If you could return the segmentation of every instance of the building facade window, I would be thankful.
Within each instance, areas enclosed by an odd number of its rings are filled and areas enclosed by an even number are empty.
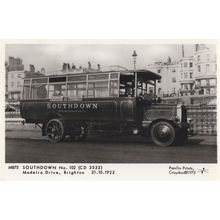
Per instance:
[[[209,61],[209,54],[206,54],[206,60]]]
[[[190,77],[192,80],[193,76],[193,72],[190,72]]]
[[[206,81],[206,85],[209,86],[210,86],[210,80],[208,78]]]
[[[189,65],[191,69],[193,66],[193,62],[190,62]]]
[[[199,54],[197,57],[197,62],[200,62],[201,58]]]
[[[200,86],[201,84],[201,80],[197,80],[196,83],[197,86]]]
[[[11,87],[15,86],[14,85],[14,82],[11,82]]]
[[[201,80],[201,86],[206,86],[206,80]]]
[[[216,80],[214,79],[210,79],[210,85],[212,86],[216,86]]]
[[[201,72],[201,66],[199,64],[197,67],[198,72]]]
[[[158,68],[157,73],[161,73],[161,69],[159,69]]]
[[[176,78],[174,76],[172,79],[173,84],[174,83],[176,83]]]
[[[20,81],[17,82],[17,87],[20,87]]]
[[[188,73],[186,73],[188,72],[184,73],[184,79],[187,79],[188,77]]]
[[[209,73],[210,69],[210,65],[208,64],[206,64],[206,73]]]
[[[21,78],[21,74],[19,73],[18,72],[17,78]]]
[[[187,68],[188,67],[188,63],[186,61],[184,64],[184,68]]]

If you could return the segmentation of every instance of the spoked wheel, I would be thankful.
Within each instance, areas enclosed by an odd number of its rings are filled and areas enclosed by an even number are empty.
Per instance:
[[[52,119],[47,123],[46,128],[46,134],[48,137],[49,141],[51,141],[53,143],[57,143],[63,140],[65,136],[64,127],[63,122],[59,119]]]
[[[88,130],[86,126],[81,125],[81,126],[75,128],[70,134],[71,140],[76,141],[80,141],[86,138],[88,134]]]
[[[173,144],[175,139],[175,130],[171,124],[167,122],[163,121],[165,122],[159,122],[153,125],[151,129],[151,136],[152,140],[156,145],[164,147],[169,146]]]

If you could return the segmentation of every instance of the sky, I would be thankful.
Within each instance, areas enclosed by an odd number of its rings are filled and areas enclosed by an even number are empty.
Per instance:
[[[135,49],[138,54],[136,64],[138,69],[147,68],[147,65],[159,60],[166,61],[169,55],[172,61],[178,61],[182,55],[182,45],[180,44],[173,45],[147,44],[86,44],[88,45],[82,44],[8,44],[6,47],[6,62],[9,56],[20,57],[23,61],[26,70],[29,70],[29,65],[33,64],[36,70],[41,70],[41,68],[45,68],[46,72],[60,71],[63,63],[68,63],[76,65],[76,67],[82,66],[84,68],[88,68],[88,61],[92,63],[92,68],[97,68],[97,64],[100,64],[103,69],[108,67],[111,65],[119,65],[131,69],[133,68],[133,61],[132,54]],[[185,56],[193,55],[195,48],[195,44],[184,44]],[[215,50],[215,45],[208,45],[209,48]]]

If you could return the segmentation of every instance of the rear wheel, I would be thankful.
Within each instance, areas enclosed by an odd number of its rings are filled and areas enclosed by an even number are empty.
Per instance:
[[[78,126],[70,133],[71,140],[75,141],[79,141],[82,140],[86,138],[88,134],[88,130],[86,126],[82,125]]]
[[[151,136],[152,140],[156,145],[164,147],[169,146],[173,144],[175,140],[175,130],[173,126],[169,123],[164,121],[160,121],[162,122],[158,122],[152,125],[151,132]]]
[[[62,121],[63,120],[57,119],[52,119],[47,123],[46,128],[46,134],[48,137],[49,141],[53,143],[57,143],[63,140],[65,136],[64,125]]]

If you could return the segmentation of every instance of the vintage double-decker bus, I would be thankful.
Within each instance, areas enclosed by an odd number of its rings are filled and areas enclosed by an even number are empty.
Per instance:
[[[184,142],[187,138],[189,125],[187,122],[187,111],[184,105],[174,105],[157,103],[156,96],[156,82],[162,76],[147,70],[124,70],[120,71],[96,72],[73,74],[54,75],[35,78],[24,78],[22,98],[20,102],[20,107],[22,118],[24,118],[26,123],[34,123],[40,125],[42,129],[42,135],[47,135],[49,140],[54,143],[62,141],[66,136],[70,136],[74,140],[81,140],[85,138],[89,131],[112,133],[132,132],[134,134],[139,134],[151,137],[153,142],[157,145],[162,146],[169,146],[179,141]]]

